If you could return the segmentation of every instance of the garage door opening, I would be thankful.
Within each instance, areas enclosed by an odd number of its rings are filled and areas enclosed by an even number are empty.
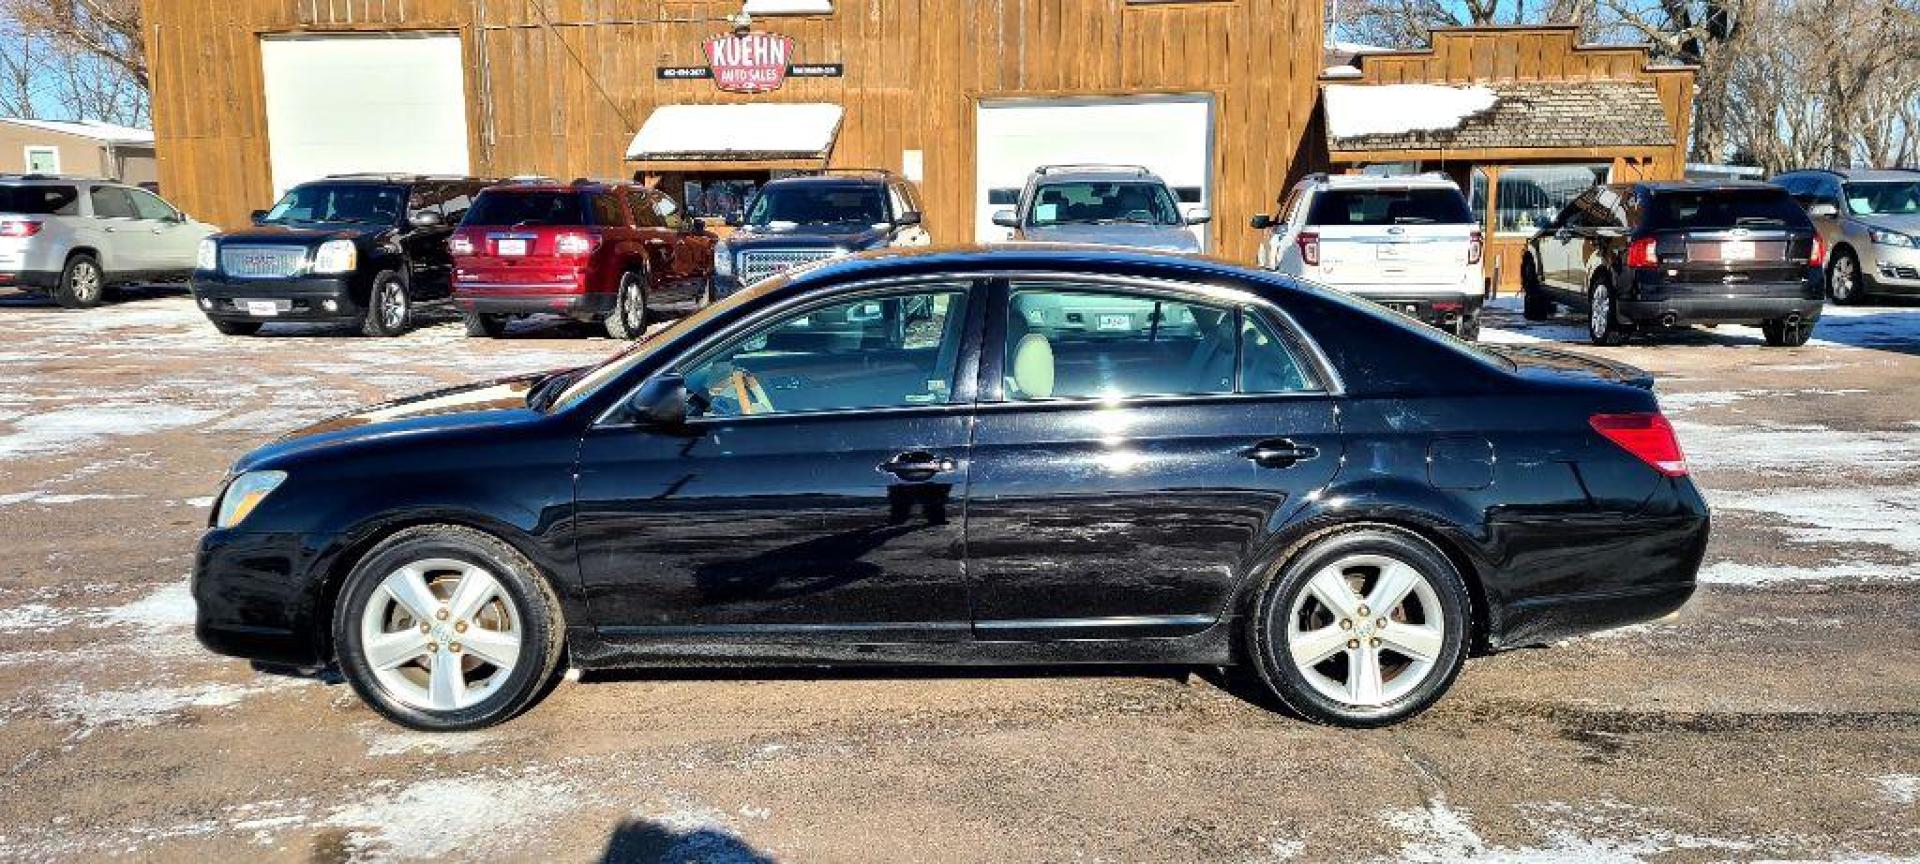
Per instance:
[[[1213,206],[1210,182],[1213,157],[1212,98],[1203,94],[1104,98],[987,100],[979,103],[976,121],[976,242],[998,242],[1008,238],[1008,229],[992,225],[991,214],[996,209],[1011,208],[1028,175],[1040,165],[1096,163],[1145,166],[1163,178],[1175,190],[1184,212]],[[1207,226],[1198,227],[1203,248],[1210,248]]]
[[[261,47],[271,170],[276,198],[289,187],[334,173],[375,172],[466,175],[470,167],[464,72],[460,36],[449,33],[389,34],[263,37]]]

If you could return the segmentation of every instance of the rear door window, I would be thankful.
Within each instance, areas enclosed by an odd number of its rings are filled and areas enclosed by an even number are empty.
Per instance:
[[[583,194],[570,191],[489,191],[481,194],[467,212],[463,224],[474,226],[503,227],[571,226],[587,224]]]
[[[88,192],[95,218],[120,219],[135,219],[138,215],[131,198],[124,188],[108,186],[92,186]]]
[[[27,215],[73,216],[78,214],[79,191],[77,187],[58,185],[33,185],[29,186],[0,186],[0,213]]]
[[[1310,224],[1321,226],[1374,226],[1440,224],[1471,224],[1474,220],[1464,196],[1454,189],[1334,189],[1325,191],[1316,197],[1309,219]]]
[[[1654,225],[1665,228],[1720,230],[1738,228],[1770,229],[1810,227],[1808,217],[1784,190],[1776,188],[1722,189],[1660,192],[1654,196],[1652,210]]]

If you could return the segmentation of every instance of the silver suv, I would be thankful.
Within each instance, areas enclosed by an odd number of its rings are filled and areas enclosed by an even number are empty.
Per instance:
[[[1920,295],[1920,168],[1864,170],[1800,170],[1776,175],[1771,182],[1784,188],[1806,208],[1828,251],[1828,291],[1834,303],[1855,303],[1872,293]]]
[[[97,305],[112,285],[156,281],[186,281],[194,268],[199,241],[217,228],[193,220],[152,192],[110,180],[63,176],[0,174],[0,287],[17,287],[47,292],[63,307],[82,308]]]
[[[1066,165],[1038,167],[1029,177],[1018,200],[1017,209],[998,210],[991,216],[994,225],[1012,229],[1009,241],[1094,244],[1190,253],[1202,251],[1200,239],[1190,227],[1210,222],[1210,215],[1204,208],[1183,213],[1175,194],[1161,178],[1144,167],[1102,165]]]

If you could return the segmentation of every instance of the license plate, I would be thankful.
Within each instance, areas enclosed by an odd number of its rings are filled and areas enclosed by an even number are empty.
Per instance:
[[[518,238],[498,239],[496,249],[498,254],[502,256],[526,256],[528,249],[527,240]]]
[[[1755,245],[1753,241],[1747,240],[1739,240],[1737,241],[1723,241],[1721,245],[1721,258],[1728,261],[1737,260],[1752,260],[1755,256]]]
[[[277,316],[279,310],[277,302],[269,300],[247,300],[245,304],[245,309],[250,316],[263,317],[270,317]]]
[[[1132,319],[1130,315],[1122,314],[1103,314],[1098,316],[1096,325],[1098,330],[1105,331],[1123,331],[1132,329]]]

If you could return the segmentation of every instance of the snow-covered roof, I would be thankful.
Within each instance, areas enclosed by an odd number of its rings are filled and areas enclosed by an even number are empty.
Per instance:
[[[825,159],[831,152],[845,111],[840,105],[826,103],[744,103],[736,104],[671,105],[655,108],[631,143],[626,156],[627,160],[744,160]]]
[[[1644,81],[1563,81],[1559,82],[1506,82],[1487,84],[1325,84],[1323,90],[1330,151],[1337,153],[1375,150],[1441,149],[1456,150],[1528,148],[1668,147],[1676,138],[1655,84]]]
[[[1360,78],[1363,74],[1361,70],[1351,65],[1334,65],[1324,69],[1321,74],[1321,78]]]
[[[0,118],[0,123],[4,123],[89,138],[113,144],[152,146],[155,136],[151,130],[128,127],[88,120],[82,121],[56,121],[16,118]]]

